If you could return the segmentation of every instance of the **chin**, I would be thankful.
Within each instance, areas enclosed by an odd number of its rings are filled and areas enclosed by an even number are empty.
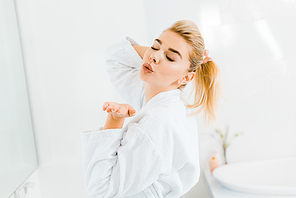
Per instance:
[[[140,68],[139,75],[139,76],[141,80],[146,82],[145,79],[145,72],[141,69]]]
[[[146,82],[150,81],[147,79],[151,78],[147,75],[145,73],[142,69],[140,69],[139,74],[140,79],[145,82]]]

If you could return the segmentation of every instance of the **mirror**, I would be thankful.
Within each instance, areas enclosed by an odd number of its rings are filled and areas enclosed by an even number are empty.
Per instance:
[[[15,5],[13,0],[1,0],[0,3],[0,72],[0,121],[1,119],[0,126],[1,135],[0,142],[0,197],[9,197],[31,174],[38,167],[36,154],[34,137],[30,110],[30,106],[27,92],[27,88],[20,40],[18,28],[18,24],[15,9]]]

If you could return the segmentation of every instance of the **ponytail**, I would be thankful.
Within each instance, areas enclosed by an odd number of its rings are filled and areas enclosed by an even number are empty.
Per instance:
[[[221,92],[220,71],[218,65],[213,61],[208,61],[205,63],[203,63],[205,50],[204,40],[200,33],[199,29],[193,21],[187,20],[182,20],[175,22],[172,26],[165,30],[173,31],[179,35],[190,45],[192,49],[189,55],[190,66],[187,72],[195,72],[194,83],[194,87],[190,95],[190,97],[192,93],[195,89],[195,94],[194,103],[190,105],[185,101],[187,108],[195,108],[199,107],[201,108],[192,114],[190,114],[194,116],[198,114],[202,111],[204,111],[204,119],[206,128],[213,121],[217,122],[217,118],[216,120],[219,99]],[[187,84],[183,84],[177,88],[182,90]]]
[[[213,121],[217,122],[216,117],[220,94],[221,91],[220,72],[218,65],[213,61],[209,61],[203,64],[196,68],[195,73],[194,84],[194,88],[191,93],[191,95],[195,88],[195,92],[194,103],[190,105],[185,100],[187,108],[195,108],[200,107],[200,109],[190,115],[195,116],[204,110],[204,117],[205,125],[207,126],[213,122]]]

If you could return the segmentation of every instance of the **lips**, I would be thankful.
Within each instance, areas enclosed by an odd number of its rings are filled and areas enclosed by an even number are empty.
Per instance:
[[[154,72],[153,68],[152,67],[149,63],[144,63],[143,66],[144,67],[148,69],[152,72]]]

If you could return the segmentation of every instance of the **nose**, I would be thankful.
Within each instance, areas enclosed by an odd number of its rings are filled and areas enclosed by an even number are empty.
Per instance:
[[[158,53],[152,53],[150,57],[150,61],[152,61],[156,64],[160,63],[159,62],[159,58],[157,54]]]

